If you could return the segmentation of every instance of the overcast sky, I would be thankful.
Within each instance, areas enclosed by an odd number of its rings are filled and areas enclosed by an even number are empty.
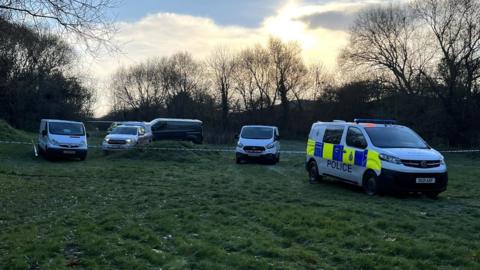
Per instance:
[[[124,0],[113,10],[119,31],[115,37],[115,42],[121,49],[122,54],[110,54],[103,52],[94,60],[85,57],[84,61],[88,72],[100,84],[107,82],[117,67],[131,65],[153,57],[167,56],[180,51],[188,51],[196,58],[201,60],[208,56],[215,48],[220,46],[238,50],[257,43],[263,43],[271,36],[276,36],[285,41],[296,40],[301,46],[307,63],[320,62],[334,69],[338,52],[348,43],[348,28],[357,12],[367,5],[382,2],[382,0],[352,0],[348,1],[318,0],[155,0]],[[106,87],[100,87],[98,95],[99,101],[96,108],[96,114],[101,115],[107,112],[109,108]]]

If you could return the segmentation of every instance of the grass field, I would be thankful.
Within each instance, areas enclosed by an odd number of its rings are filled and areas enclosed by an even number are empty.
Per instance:
[[[480,157],[469,155],[448,155],[450,182],[448,190],[435,201],[422,196],[368,197],[359,189],[331,181],[309,185],[304,167],[302,155],[284,155],[280,164],[276,166],[257,164],[236,165],[231,153],[135,151],[104,156],[99,150],[91,150],[86,161],[47,161],[33,156],[29,145],[0,145],[0,269],[295,269],[480,269]],[[161,145],[191,147],[183,143],[162,143]],[[303,147],[303,143],[289,144],[286,148]]]

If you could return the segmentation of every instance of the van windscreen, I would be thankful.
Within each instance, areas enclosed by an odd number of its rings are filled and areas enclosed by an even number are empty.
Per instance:
[[[121,126],[117,127],[110,132],[110,134],[128,135],[137,135],[137,127],[129,126]]]
[[[49,122],[49,130],[50,134],[59,135],[64,135],[81,136],[85,135],[85,133],[83,125],[78,123],[57,122]]]
[[[423,141],[423,139],[409,128],[400,126],[387,126],[385,127],[369,127],[365,128],[366,131],[370,139],[375,146],[382,148],[413,148],[426,149],[430,147]]]
[[[244,127],[241,133],[241,137],[247,139],[269,139],[273,137],[273,129],[268,127]]]

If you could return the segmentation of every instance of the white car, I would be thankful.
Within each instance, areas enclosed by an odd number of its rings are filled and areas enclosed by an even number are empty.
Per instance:
[[[87,139],[88,135],[82,122],[48,119],[41,119],[37,145],[39,153],[47,158],[52,157],[67,157],[78,158],[81,160],[86,160],[88,150]]]
[[[152,142],[153,140],[153,136],[152,129],[150,123],[144,122],[121,122],[121,125],[128,126],[139,126],[145,129],[145,139],[149,141],[147,142]]]
[[[245,160],[254,159],[261,159],[270,161],[272,163],[278,163],[280,159],[280,151],[279,132],[277,127],[273,126],[250,125],[248,126],[243,126],[239,135],[235,136],[238,140],[236,148],[236,162],[240,163]]]
[[[120,125],[113,129],[104,139],[102,145],[102,150],[105,152],[117,150],[131,149],[139,145],[143,145],[148,143],[149,139],[145,135],[145,129],[140,126],[132,126]]]
[[[439,152],[432,148],[417,134],[407,127],[395,124],[392,120],[356,119],[352,124],[344,121],[326,122],[320,122],[313,124],[310,132],[307,146],[306,167],[309,173],[310,182],[315,182],[323,176],[332,176],[342,181],[363,187],[367,194],[372,195],[389,191],[412,192],[422,192],[428,196],[434,198],[440,193],[446,190],[448,181],[447,167],[443,157]]]

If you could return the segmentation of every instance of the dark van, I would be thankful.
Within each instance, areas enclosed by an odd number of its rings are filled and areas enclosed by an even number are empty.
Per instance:
[[[186,140],[191,141],[196,144],[201,144],[203,141],[203,122],[199,120],[187,119],[160,118],[159,118],[151,121],[150,123],[153,135],[154,140]]]

